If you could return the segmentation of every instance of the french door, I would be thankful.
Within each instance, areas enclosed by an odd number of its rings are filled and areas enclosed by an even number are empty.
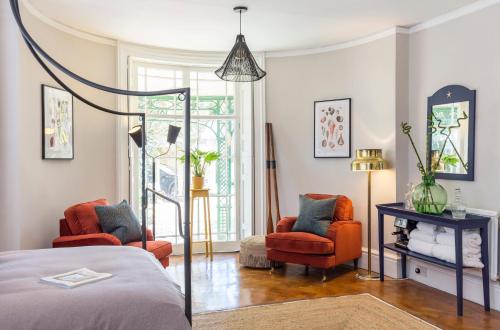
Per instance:
[[[241,184],[253,180],[252,173],[241,174],[241,141],[252,140],[245,137],[241,138],[240,125],[242,109],[246,108],[240,98],[241,91],[234,83],[222,81],[213,72],[213,67],[174,65],[135,60],[129,63],[129,84],[131,88],[145,91],[186,87],[191,87],[191,147],[206,151],[217,151],[221,158],[206,168],[205,186],[210,189],[210,206],[212,239],[214,243],[214,251],[232,251],[238,249],[242,228],[242,219],[252,215],[242,211],[249,207],[241,208]],[[169,147],[167,140],[168,125],[174,125],[182,128],[177,141],[183,141],[183,124],[184,102],[175,95],[130,98],[129,111],[146,112],[147,155],[145,164],[147,185],[182,202],[184,187],[183,164],[179,159],[183,154],[182,143]],[[181,254],[183,239],[180,235],[175,205],[157,198],[156,202],[155,229],[156,239],[166,239],[174,244],[174,253]],[[131,164],[130,173],[131,200],[135,206],[140,207],[141,190],[140,171],[142,165],[135,146],[131,145],[129,151]],[[194,203],[193,241],[204,239],[205,233],[202,202]],[[150,195],[148,213],[148,226],[153,227],[152,199]],[[193,245],[194,253],[201,251],[202,245]],[[153,182],[153,167],[155,171],[155,182]]]

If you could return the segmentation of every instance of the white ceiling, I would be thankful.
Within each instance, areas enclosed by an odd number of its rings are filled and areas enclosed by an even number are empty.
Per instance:
[[[238,30],[238,15],[232,12],[232,8],[237,5],[247,5],[250,9],[243,17],[243,32],[252,51],[270,51],[303,49],[327,46],[367,36],[397,26],[411,26],[477,1],[477,0],[227,0],[27,0],[44,15],[61,23],[79,30],[102,36],[125,41],[168,48],[215,51],[225,51],[231,48]]]

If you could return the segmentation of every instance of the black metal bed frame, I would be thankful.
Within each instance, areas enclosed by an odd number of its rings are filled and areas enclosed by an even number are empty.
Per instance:
[[[22,20],[18,0],[9,0],[13,15],[23,38],[28,48],[36,60],[45,71],[62,87],[80,101],[98,110],[114,115],[131,117],[135,116],[139,118],[143,125],[142,134],[143,145],[141,149],[142,167],[142,208],[141,212],[142,228],[142,248],[146,250],[146,212],[148,200],[147,193],[150,192],[163,198],[168,197],[146,187],[145,177],[146,149],[145,150],[146,140],[145,126],[146,122],[146,114],[141,112],[123,112],[101,106],[83,97],[72,89],[59,78],[47,65],[42,59],[40,55],[48,62],[68,76],[90,87],[109,93],[128,96],[146,96],[169,95],[176,94],[183,95],[185,104],[184,119],[184,147],[186,158],[184,165],[184,175],[185,179],[184,190],[184,201],[185,205],[189,205],[190,185],[190,105],[191,99],[190,92],[190,88],[185,88],[144,92],[142,91],[125,90],[107,86],[96,83],[78,75],[65,67],[54,59],[40,47],[27,31]],[[192,323],[191,289],[191,262],[189,257],[184,259],[185,283],[185,314],[190,324]],[[188,256],[191,254],[190,239],[189,212],[189,207],[184,207],[184,256]],[[180,204],[176,201],[166,198],[177,205],[180,217]]]

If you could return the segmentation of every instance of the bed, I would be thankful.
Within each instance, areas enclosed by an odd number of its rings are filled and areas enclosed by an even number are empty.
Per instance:
[[[86,247],[0,252],[0,326],[1,330],[16,329],[28,330],[35,329],[155,329],[191,329],[184,312],[184,299],[178,287],[155,258],[149,253],[139,248],[122,246],[92,246]],[[38,282],[41,277],[59,274],[84,267],[100,272],[112,273],[113,277],[97,282],[70,289],[56,287]]]

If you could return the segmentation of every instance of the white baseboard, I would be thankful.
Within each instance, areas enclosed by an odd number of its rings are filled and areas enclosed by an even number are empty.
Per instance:
[[[230,242],[213,242],[213,249],[214,253],[218,253],[235,252],[239,251],[240,247],[240,241],[232,241]],[[193,245],[193,254],[198,254],[205,253],[205,243],[195,242]],[[184,248],[183,244],[174,244],[173,247],[173,255],[184,255]]]
[[[456,279],[454,270],[448,269],[416,259],[409,258],[407,264],[407,276],[411,279],[434,288],[456,295]],[[482,280],[481,276],[475,273],[464,270],[463,287],[463,298],[484,306],[483,299],[483,293]],[[490,281],[490,307],[495,310],[500,311],[500,282],[496,281]],[[417,266],[422,271],[418,274],[414,271]]]
[[[401,277],[401,265],[398,255],[392,252],[386,250],[384,253],[384,269],[385,275],[390,277],[397,278]],[[379,251],[372,248],[372,271],[379,273]],[[362,255],[359,261],[359,267],[364,269],[368,269],[368,250],[365,246],[362,249]]]
[[[407,276],[411,279],[426,285],[451,294],[456,296],[456,282],[455,271],[426,262],[421,260],[408,257],[407,266]],[[464,299],[468,300],[484,306],[483,297],[482,280],[480,272],[464,269],[463,290]],[[395,278],[401,278],[401,264],[400,259],[395,253],[384,251],[384,259],[385,275]],[[490,282],[490,307],[495,310],[500,311],[500,282],[494,280]],[[379,257],[378,250],[372,249],[372,271],[379,272]],[[367,269],[367,249],[363,247],[363,253],[359,263],[359,268]],[[415,271],[417,267],[421,269],[419,275]]]

